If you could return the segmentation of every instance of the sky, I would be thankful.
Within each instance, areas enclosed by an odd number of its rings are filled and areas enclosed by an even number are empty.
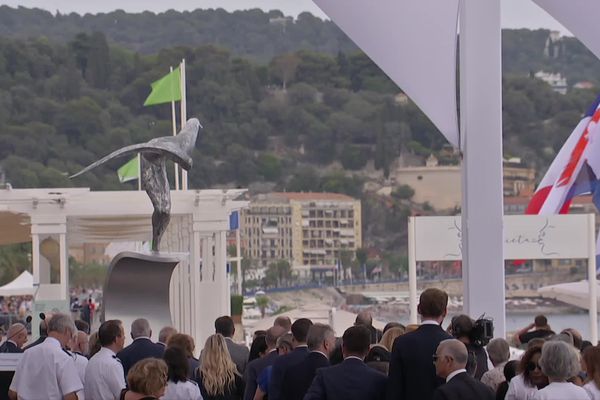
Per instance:
[[[304,11],[308,11],[322,18],[326,18],[325,14],[310,0],[167,0],[105,0],[101,1],[93,0],[0,0],[0,4],[7,5],[14,7],[18,6],[42,8],[54,13],[57,9],[62,13],[76,12],[80,14],[89,13],[109,12],[118,9],[123,9],[128,12],[141,12],[147,10],[155,12],[161,12],[171,9],[182,11],[200,8],[216,8],[220,7],[230,11],[241,9],[260,8],[265,10],[280,9],[287,15],[295,16]],[[544,28],[560,31],[564,35],[571,35],[570,32],[530,0],[502,0],[502,26],[506,28],[527,28],[531,29]]]

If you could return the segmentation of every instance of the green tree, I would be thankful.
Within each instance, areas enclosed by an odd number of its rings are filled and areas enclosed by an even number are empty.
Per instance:
[[[282,172],[282,168],[281,163],[278,157],[272,154],[262,154],[258,157],[257,164],[258,172],[263,176],[265,180],[272,181],[277,181],[280,177]]]
[[[0,246],[0,286],[10,282],[31,265],[31,243],[21,243],[16,244]]]
[[[261,295],[263,296],[257,296],[256,299],[256,304],[259,309],[261,314],[261,318],[265,317],[266,308],[268,307],[269,303],[269,298],[265,295]]]
[[[391,196],[399,200],[409,200],[414,196],[415,192],[413,188],[411,186],[403,184],[394,189]]]
[[[105,89],[108,85],[110,74],[110,57],[109,48],[104,34],[100,32],[94,32],[89,39],[89,44],[85,77],[92,86],[101,89]]]
[[[271,62],[270,69],[272,76],[280,82],[281,82],[283,90],[286,90],[288,83],[294,79],[298,66],[301,60],[297,54],[283,54],[274,58]]]

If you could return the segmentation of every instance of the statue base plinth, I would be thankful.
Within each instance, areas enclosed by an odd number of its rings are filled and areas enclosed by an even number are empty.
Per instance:
[[[170,284],[173,271],[186,254],[180,253],[151,253],[121,252],[114,257],[109,268],[103,292],[103,309],[101,321],[116,319],[122,321],[128,342],[130,338],[129,331],[132,321],[139,318],[146,318],[150,323],[152,330],[157,333],[162,327],[173,325],[170,307]]]

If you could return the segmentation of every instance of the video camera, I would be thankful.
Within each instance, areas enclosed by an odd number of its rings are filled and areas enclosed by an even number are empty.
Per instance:
[[[494,329],[493,320],[490,318],[483,315],[478,319],[473,322],[473,329],[471,330],[470,339],[474,345],[483,347],[487,345],[494,336]]]

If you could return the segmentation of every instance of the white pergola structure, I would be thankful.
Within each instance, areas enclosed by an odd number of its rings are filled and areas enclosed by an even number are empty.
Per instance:
[[[56,308],[67,312],[69,304],[68,247],[72,244],[127,241],[151,241],[151,217],[153,209],[145,191],[91,191],[86,188],[59,188],[54,189],[12,189],[0,190],[0,244],[31,242],[34,283],[37,287],[34,303],[43,306],[34,308],[36,312]],[[161,253],[177,253],[183,260],[176,269],[171,280],[170,303],[174,326],[180,331],[192,335],[197,343],[201,343],[213,332],[212,321],[219,316],[230,314],[230,292],[226,266],[226,234],[229,229],[229,214],[247,206],[247,201],[237,200],[246,190],[202,190],[172,191],[171,221],[161,244]]]

